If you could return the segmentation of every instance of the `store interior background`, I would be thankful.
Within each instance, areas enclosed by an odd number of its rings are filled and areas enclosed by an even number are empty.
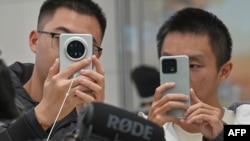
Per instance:
[[[105,76],[106,86],[105,90],[106,96],[105,102],[132,111],[136,109],[139,104],[139,99],[136,88],[131,80],[130,73],[131,69],[142,64],[153,66],[159,69],[159,65],[156,50],[156,33],[163,22],[168,19],[171,14],[177,10],[189,6],[193,6],[202,8],[214,13],[227,25],[232,36],[233,42],[233,54],[232,58],[234,65],[230,78],[220,88],[219,92],[223,106],[228,106],[231,102],[240,101],[250,101],[250,39],[250,17],[249,0],[159,0],[94,0],[101,6],[106,14],[108,22],[106,33],[102,45],[103,51],[103,55],[100,60],[105,71]],[[34,54],[30,51],[28,42],[29,32],[36,28],[38,12],[43,0],[0,0],[0,48],[2,52],[1,58],[5,60],[6,64],[9,65],[16,61],[25,62],[34,62]]]

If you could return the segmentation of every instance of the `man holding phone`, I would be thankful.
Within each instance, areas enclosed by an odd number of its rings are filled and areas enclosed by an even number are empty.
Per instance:
[[[174,88],[176,84],[172,82],[164,83],[158,87],[156,89],[152,106],[147,118],[164,127],[166,140],[175,141],[193,141],[210,140],[223,141],[223,124],[236,124],[246,124],[248,120],[244,120],[242,114],[243,109],[250,108],[249,104],[237,104],[228,108],[222,107],[219,100],[218,93],[218,88],[220,84],[226,80],[229,76],[233,66],[231,60],[232,46],[232,42],[230,34],[224,23],[213,14],[198,8],[186,8],[177,12],[161,26],[157,35],[158,56],[168,56],[185,55],[189,57],[190,85],[190,95],[191,105],[189,106],[182,102],[188,100],[189,96],[178,92],[163,94],[164,91]],[[181,119],[167,114],[165,113],[173,109],[185,109],[184,118]],[[250,115],[245,115],[245,119],[249,119]]]
[[[98,59],[102,54],[100,46],[106,29],[106,18],[101,8],[96,3],[91,0],[45,0],[40,9],[37,28],[36,30],[32,30],[29,36],[29,42],[31,51],[35,53],[35,64],[23,63],[17,62],[10,66],[16,94],[16,100],[18,103],[18,109],[23,113],[13,124],[6,128],[4,132],[0,133],[0,140],[14,140],[23,141],[39,139],[62,140],[66,133],[70,133],[76,128],[77,116],[76,107],[80,105],[94,101],[104,102],[104,71]],[[93,51],[93,55],[70,64],[66,68],[59,71],[60,65],[63,60],[59,60],[59,36],[64,33],[90,34],[94,43],[90,45]],[[92,63],[94,69],[81,69]],[[81,72],[74,78],[69,77],[78,71]],[[59,108],[64,104],[59,115]],[[54,121],[57,123],[53,129]]]

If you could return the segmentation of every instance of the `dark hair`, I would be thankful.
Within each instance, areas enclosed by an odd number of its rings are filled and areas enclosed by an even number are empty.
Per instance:
[[[138,92],[139,96],[142,98],[152,97],[154,95],[155,91],[155,90],[160,84],[160,75],[159,71],[155,68],[150,66],[145,65],[142,65],[138,66],[131,71],[131,78],[134,82]]]
[[[193,8],[189,7],[190,8],[185,8],[177,12],[173,15],[162,25],[158,32],[157,37],[157,42],[158,54],[159,58],[161,55],[161,51],[163,42],[168,33],[175,32],[188,33],[192,33],[200,35],[207,35],[209,39],[212,49],[212,50],[216,57],[217,68],[219,69],[224,63],[231,59],[232,47],[232,40],[229,32],[227,28],[222,21],[213,14],[201,9],[197,8]]]
[[[46,0],[41,7],[38,19],[38,23],[37,28],[39,29],[43,29],[45,24],[52,18],[55,13],[56,10],[61,7],[65,7],[75,11],[81,14],[84,14],[96,17],[101,27],[102,33],[102,39],[104,35],[106,28],[106,17],[99,5],[91,0]]]
[[[9,69],[8,69],[3,61],[3,60],[0,59],[0,120],[8,120],[13,119],[17,117],[19,113],[18,112],[15,103],[15,95],[13,86],[11,78]]]

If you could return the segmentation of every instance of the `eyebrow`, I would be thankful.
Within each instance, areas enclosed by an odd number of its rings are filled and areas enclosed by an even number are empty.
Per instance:
[[[66,33],[74,33],[68,29],[64,27],[60,26],[61,27],[58,27],[55,29]],[[93,43],[97,44],[97,43],[96,39],[92,36],[93,40]]]
[[[61,27],[58,27],[55,29],[66,33],[72,33],[70,30],[64,27],[60,26]]]
[[[189,55],[189,60],[192,61],[201,61],[205,59],[204,56],[203,56],[200,54],[195,54],[190,56]]]
[[[163,52],[162,56],[174,56],[172,54],[165,52]]]
[[[189,57],[189,60],[194,60],[192,61],[197,60],[202,60],[205,58],[200,54],[194,54],[190,55],[186,55]],[[167,52],[163,52],[162,56],[174,56],[174,54],[171,54]]]

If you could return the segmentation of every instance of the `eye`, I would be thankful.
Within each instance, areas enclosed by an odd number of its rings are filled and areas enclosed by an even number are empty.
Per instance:
[[[196,64],[190,64],[190,68],[192,69],[196,69],[202,67],[200,65]]]
[[[60,35],[57,35],[57,34],[52,37],[58,40],[59,40]]]

